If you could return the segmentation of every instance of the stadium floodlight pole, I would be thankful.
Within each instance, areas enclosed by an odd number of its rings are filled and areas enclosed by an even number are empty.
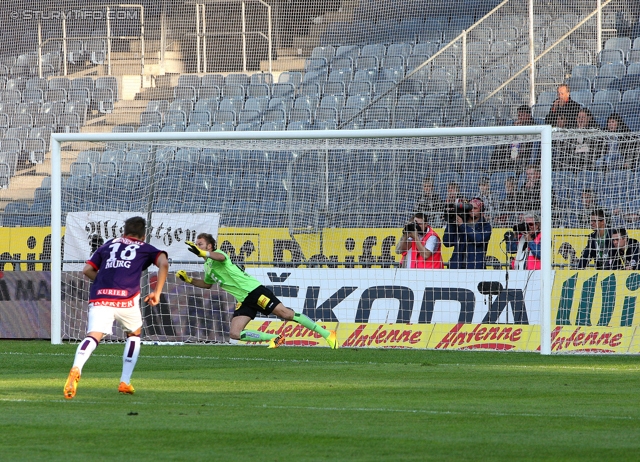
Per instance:
[[[65,142],[159,142],[212,141],[241,141],[245,140],[264,141],[318,139],[333,140],[344,139],[409,138],[431,138],[465,136],[537,135],[541,136],[541,258],[541,283],[542,287],[540,320],[541,326],[541,354],[551,354],[551,294],[552,288],[551,257],[552,224],[551,219],[551,152],[552,128],[548,125],[528,126],[439,128],[356,130],[320,130],[241,132],[174,132],[146,133],[55,133],[51,135],[51,197],[51,260],[52,264],[51,279],[51,330],[51,344],[58,344],[62,342],[61,327],[62,288],[61,207],[62,188],[61,181],[61,144]]]

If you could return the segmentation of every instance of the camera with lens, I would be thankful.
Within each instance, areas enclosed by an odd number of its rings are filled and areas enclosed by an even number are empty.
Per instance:
[[[469,203],[465,202],[456,202],[458,203],[448,204],[445,207],[445,213],[444,211],[445,220],[449,223],[456,223],[457,216],[460,216],[465,223],[468,220],[469,214],[473,209],[473,205]]]
[[[414,222],[410,222],[405,225],[403,229],[403,233],[410,233],[414,232],[419,231],[417,224]]]
[[[526,232],[528,231],[528,227],[526,223],[522,222],[523,223],[519,223],[513,226],[513,231],[521,233]]]
[[[504,240],[505,242],[516,241],[517,239],[517,238],[516,234],[512,231],[508,231],[504,233]]]

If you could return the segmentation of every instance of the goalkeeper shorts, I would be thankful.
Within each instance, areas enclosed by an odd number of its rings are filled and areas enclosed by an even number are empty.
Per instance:
[[[243,302],[237,306],[233,316],[247,316],[254,320],[258,312],[269,316],[272,312],[281,302],[273,293],[273,292],[264,286],[261,285],[249,293]]]

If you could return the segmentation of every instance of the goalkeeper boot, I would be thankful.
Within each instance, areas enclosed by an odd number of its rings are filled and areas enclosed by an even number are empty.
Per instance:
[[[337,337],[336,332],[335,330],[331,330],[329,335],[326,339],[326,340],[329,345],[331,349],[338,349]]]
[[[136,392],[135,391],[134,387],[130,384],[126,384],[125,382],[120,382],[118,389],[119,393],[132,395]]]
[[[285,340],[285,339],[282,335],[278,335],[278,336],[270,340],[269,343],[268,348],[274,349],[284,344]]]
[[[64,387],[64,395],[65,399],[71,399],[75,397],[78,383],[81,375],[78,367],[73,367],[71,369]]]

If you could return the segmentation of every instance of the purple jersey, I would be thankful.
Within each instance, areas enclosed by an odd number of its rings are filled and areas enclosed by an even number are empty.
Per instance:
[[[148,268],[151,264],[155,264],[160,254],[165,252],[158,249],[151,245],[132,237],[122,237],[108,241],[97,250],[86,263],[99,270],[91,288],[89,301],[95,305],[105,305],[120,308],[132,307],[134,298],[140,293],[140,282],[142,271]]]

